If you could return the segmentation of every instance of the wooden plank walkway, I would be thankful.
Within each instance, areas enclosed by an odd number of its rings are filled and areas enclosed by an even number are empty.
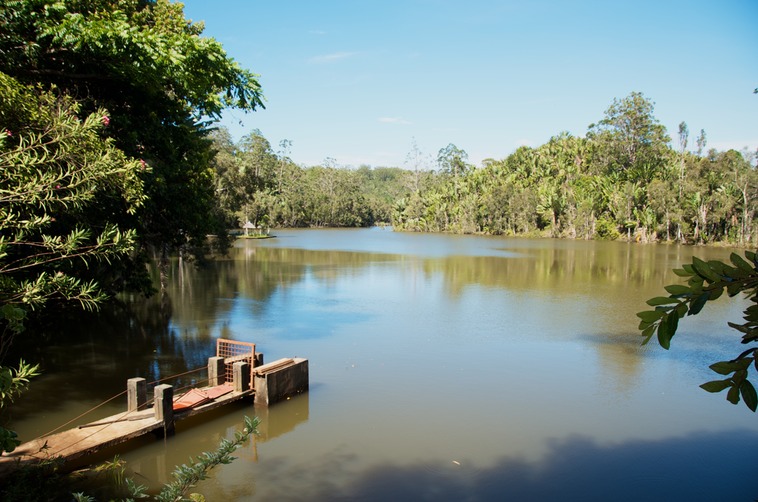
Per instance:
[[[129,440],[163,428],[163,421],[157,418],[153,407],[138,411],[127,411],[58,433],[36,439],[21,445],[10,453],[3,453],[0,457],[0,477],[17,466],[33,464],[54,457],[59,457],[65,464],[82,457],[99,451],[105,448],[123,443]],[[250,389],[243,391],[233,391],[205,404],[184,410],[174,412],[174,422],[212,410],[252,395],[254,391]]]
[[[257,357],[254,351],[254,344],[218,339],[228,345],[241,345],[247,352],[241,353],[228,349],[217,349],[217,354],[224,353],[227,357],[215,356],[208,359],[208,382],[211,386],[200,389],[193,389],[174,399],[172,386],[164,384],[154,386],[153,407],[146,407],[147,401],[146,383],[144,378],[137,377],[127,380],[127,398],[129,411],[120,413],[62,432],[35,439],[21,445],[12,452],[0,454],[0,478],[9,474],[16,467],[38,463],[50,459],[62,460],[63,469],[70,469],[77,460],[152,432],[169,435],[174,434],[174,422],[216,409],[249,396],[255,395],[255,402],[267,406],[288,396],[308,391],[308,360],[301,358],[286,358],[255,367],[254,375],[251,367]]]

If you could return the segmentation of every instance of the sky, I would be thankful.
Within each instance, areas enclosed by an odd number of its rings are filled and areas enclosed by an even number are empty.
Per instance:
[[[214,37],[241,66],[259,75],[267,109],[248,113],[229,109],[222,120],[235,140],[258,129],[278,153],[282,139],[292,142],[287,154],[299,165],[378,166],[414,168],[419,157],[423,167],[434,168],[438,151],[451,143],[467,152],[470,164],[479,165],[485,158],[504,159],[521,145],[537,147],[563,131],[583,138],[591,124],[601,121],[612,102],[639,91],[655,104],[654,115],[676,143],[680,122],[687,122],[691,151],[702,128],[706,133],[707,149],[758,149],[758,51],[758,0],[639,0],[633,1],[515,0],[184,0],[186,18],[205,23],[204,36]]]

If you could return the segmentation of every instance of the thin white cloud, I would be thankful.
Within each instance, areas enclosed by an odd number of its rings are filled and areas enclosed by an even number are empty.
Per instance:
[[[411,122],[407,120],[400,117],[380,117],[378,120],[379,122],[384,123],[395,124],[408,125],[412,124]]]
[[[336,53],[314,56],[307,61],[312,64],[324,64],[331,63],[349,58],[357,54],[357,52],[336,52]]]

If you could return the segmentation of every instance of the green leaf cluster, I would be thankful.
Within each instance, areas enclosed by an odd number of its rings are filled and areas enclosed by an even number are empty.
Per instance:
[[[135,229],[121,230],[116,223],[100,220],[92,223],[87,216],[97,205],[110,201],[133,215],[144,201],[142,176],[145,170],[138,160],[129,158],[103,135],[105,109],[81,117],[80,104],[69,98],[22,84],[0,72],[0,219],[0,301],[2,317],[18,331],[21,320],[5,306],[13,305],[36,310],[52,299],[77,301],[85,308],[92,309],[106,297],[96,280],[86,278],[86,270],[96,263],[109,263],[113,259],[133,252],[136,245]]]
[[[14,369],[9,367],[0,367],[0,410],[8,407],[23,391],[27,389],[30,379],[39,375],[39,366],[27,364],[22,359],[19,363],[18,368]],[[3,427],[0,427],[0,453],[5,452],[12,452],[21,443],[16,433]]]
[[[111,138],[118,149],[149,169],[139,175],[143,185],[144,202],[132,212],[116,202],[102,203],[88,217],[94,220],[106,218],[124,231],[134,230],[140,254],[127,260],[117,260],[111,270],[99,270],[99,275],[109,275],[115,289],[133,285],[145,290],[146,276],[144,267],[134,266],[137,261],[146,262],[151,251],[166,260],[168,254],[176,251],[193,253],[200,258],[206,250],[207,235],[214,234],[222,237],[212,242],[224,243],[226,230],[214,189],[213,152],[207,138],[208,128],[228,106],[250,111],[264,106],[260,86],[256,76],[227,55],[218,41],[202,36],[203,25],[184,18],[183,4],[162,0],[0,0],[0,70],[23,82],[76,97],[84,114],[97,118],[100,110],[108,110],[107,124],[100,133]],[[46,153],[38,150],[29,154],[41,160]]]
[[[229,464],[236,458],[231,455],[253,435],[258,433],[257,429],[260,421],[257,417],[250,418],[246,416],[244,420],[244,430],[235,432],[233,440],[223,439],[216,451],[203,453],[195,459],[190,459],[189,463],[177,467],[173,473],[174,481],[167,484],[155,498],[159,502],[172,502],[186,500],[185,496],[189,490],[202,480],[206,479],[210,470],[221,464]],[[197,494],[192,494],[189,500],[198,500]]]
[[[666,286],[669,297],[653,297],[646,303],[654,309],[637,313],[640,322],[638,327],[643,337],[643,344],[648,343],[654,334],[662,348],[669,349],[680,319],[687,315],[698,315],[708,302],[718,299],[725,291],[730,298],[743,293],[749,298],[750,304],[744,311],[744,323],[729,322],[728,325],[742,334],[741,344],[755,344],[758,340],[758,257],[755,252],[746,251],[743,257],[736,253],[731,254],[729,264],[717,260],[705,261],[693,256],[692,262],[674,270],[675,274],[686,280],[686,284],[677,284]],[[748,408],[755,412],[758,407],[758,399],[755,388],[748,378],[750,367],[758,370],[758,348],[752,347],[745,350],[732,360],[718,362],[710,366],[713,371],[728,378],[708,382],[700,386],[708,392],[720,392],[727,389],[727,400],[735,405],[742,399]]]

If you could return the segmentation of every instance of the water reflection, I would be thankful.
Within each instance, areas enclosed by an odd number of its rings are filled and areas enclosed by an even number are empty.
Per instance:
[[[138,440],[124,448],[120,448],[121,456],[128,460],[129,473],[136,480],[154,490],[158,490],[166,481],[170,480],[174,466],[185,463],[189,457],[195,457],[202,451],[214,451],[223,437],[231,440],[243,425],[242,417],[255,415],[260,419],[259,434],[235,452],[234,456],[238,458],[237,464],[240,469],[240,476],[250,472],[251,466],[261,460],[259,450],[261,445],[292,432],[309,420],[309,397],[307,393],[292,398],[273,407],[252,406],[248,403],[239,403],[199,417],[194,417],[177,423],[177,435],[161,441],[149,440]],[[212,482],[214,499],[219,500],[222,494],[228,494],[221,485]],[[236,496],[242,493],[252,494],[254,492],[235,490]]]
[[[336,499],[370,501],[398,500],[481,501],[514,500],[537,501],[579,500],[588,501],[663,501],[753,500],[758,492],[750,461],[734,465],[731,457],[748,458],[758,443],[758,433],[746,431],[708,432],[657,441],[631,441],[614,445],[602,445],[588,437],[575,436],[551,442],[550,450],[541,461],[535,462],[516,456],[504,456],[490,467],[478,467],[475,462],[457,461],[421,463],[408,465],[382,464],[361,472],[354,469],[355,456],[339,452],[326,456],[319,464],[293,468],[283,459],[268,459],[255,470],[254,479],[268,479],[265,491],[259,487],[255,497],[238,500],[296,500],[324,501]],[[297,476],[300,484],[310,487],[307,493],[293,492],[289,487],[293,476]],[[685,459],[708,458],[708,462],[691,463]],[[703,479],[716,481],[712,483],[695,482]]]
[[[123,390],[126,379],[137,375],[155,379],[204,365],[218,336],[254,342],[269,360],[302,355],[310,360],[311,393],[269,409],[234,408],[226,415],[183,431],[169,442],[144,445],[127,453],[138,475],[158,484],[167,468],[214,445],[241,425],[241,414],[261,414],[261,439],[240,451],[240,461],[223,468],[201,488],[211,499],[320,500],[328,498],[481,500],[502,499],[550,500],[562,493],[571,499],[654,499],[661,493],[676,499],[684,476],[709,468],[723,478],[699,476],[679,493],[702,500],[725,487],[740,496],[753,490],[753,481],[723,469],[724,457],[707,453],[719,443],[734,453],[733,464],[750,463],[749,450],[736,439],[740,433],[747,444],[755,445],[758,427],[752,414],[696,387],[711,377],[708,364],[740,352],[739,335],[730,345],[725,320],[739,318],[744,304],[729,301],[708,306],[708,316],[683,322],[670,352],[639,345],[635,313],[666,284],[679,282],[671,271],[695,254],[706,259],[728,257],[729,250],[613,243],[402,234],[374,230],[280,231],[278,239],[239,242],[229,255],[200,269],[178,260],[172,263],[169,301],[127,302],[122,308],[102,313],[71,335],[54,337],[35,353],[46,369],[14,415],[26,434],[46,427],[47,423]],[[650,464],[665,464],[668,476],[649,476]]]

